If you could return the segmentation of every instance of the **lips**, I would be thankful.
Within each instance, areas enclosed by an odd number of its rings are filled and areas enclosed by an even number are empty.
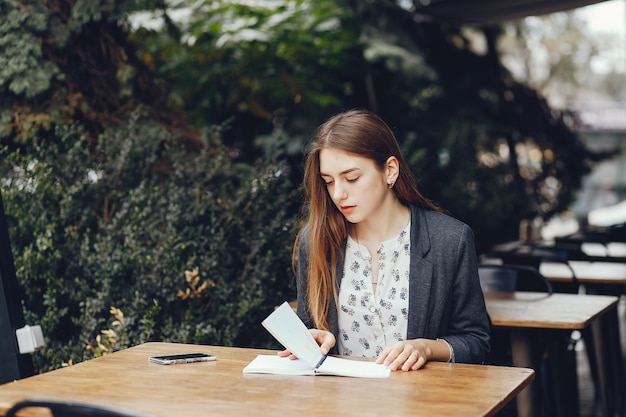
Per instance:
[[[349,214],[357,207],[353,205],[349,206],[341,206],[340,209],[343,214]]]

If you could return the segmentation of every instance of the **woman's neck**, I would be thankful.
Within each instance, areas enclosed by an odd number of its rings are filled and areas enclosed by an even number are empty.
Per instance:
[[[404,205],[398,200],[394,198],[394,202],[387,207],[381,210],[378,215],[353,225],[351,232],[351,236],[360,243],[365,245],[372,249],[376,249],[381,243],[398,235],[406,226],[410,219],[410,208]]]

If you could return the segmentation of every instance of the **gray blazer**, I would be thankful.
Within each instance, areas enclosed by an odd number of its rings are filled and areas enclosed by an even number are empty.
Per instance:
[[[440,338],[446,340],[453,349],[455,362],[468,363],[482,363],[490,350],[490,324],[479,279],[473,232],[468,225],[444,214],[411,206],[411,239],[408,330],[407,339],[424,338],[433,339]],[[306,304],[308,248],[308,233],[305,227],[300,239],[297,268],[298,315],[309,328],[314,327]],[[338,338],[338,311],[332,297],[327,319],[332,333]],[[338,287],[343,276],[343,256],[337,263]],[[331,353],[337,353],[336,346]]]

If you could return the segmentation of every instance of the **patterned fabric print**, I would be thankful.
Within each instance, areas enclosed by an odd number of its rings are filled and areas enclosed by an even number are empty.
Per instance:
[[[339,353],[343,355],[376,358],[387,345],[406,339],[408,319],[408,298],[410,255],[410,222],[398,236],[382,243],[378,250],[378,283],[375,295],[373,291],[371,257],[366,247],[360,245],[348,236],[344,266],[344,273],[339,294],[339,332],[338,345]]]

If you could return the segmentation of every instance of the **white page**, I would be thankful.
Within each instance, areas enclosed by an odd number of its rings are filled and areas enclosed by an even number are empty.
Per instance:
[[[256,355],[258,356],[243,369],[243,374],[256,373],[264,373],[284,375],[315,375],[315,371],[305,362],[301,360],[292,360],[287,357],[281,357],[277,355]]]
[[[336,357],[328,356],[323,363],[317,370],[317,374],[334,375],[352,377],[377,378],[389,378],[391,371],[387,366],[370,361],[360,361]]]
[[[288,350],[300,359],[309,364],[311,368],[315,368],[324,356],[321,352],[317,343],[309,331],[288,303],[285,302],[270,314],[261,324]]]
[[[292,360],[286,357],[281,357],[277,355],[265,355],[261,354],[256,356],[243,370],[243,374],[253,374],[258,373],[265,374],[310,376],[315,375],[331,375],[347,377],[378,378],[389,378],[391,372],[390,369],[383,365],[368,361],[359,361],[328,356],[323,363],[317,370],[313,370],[307,363],[301,360]]]

